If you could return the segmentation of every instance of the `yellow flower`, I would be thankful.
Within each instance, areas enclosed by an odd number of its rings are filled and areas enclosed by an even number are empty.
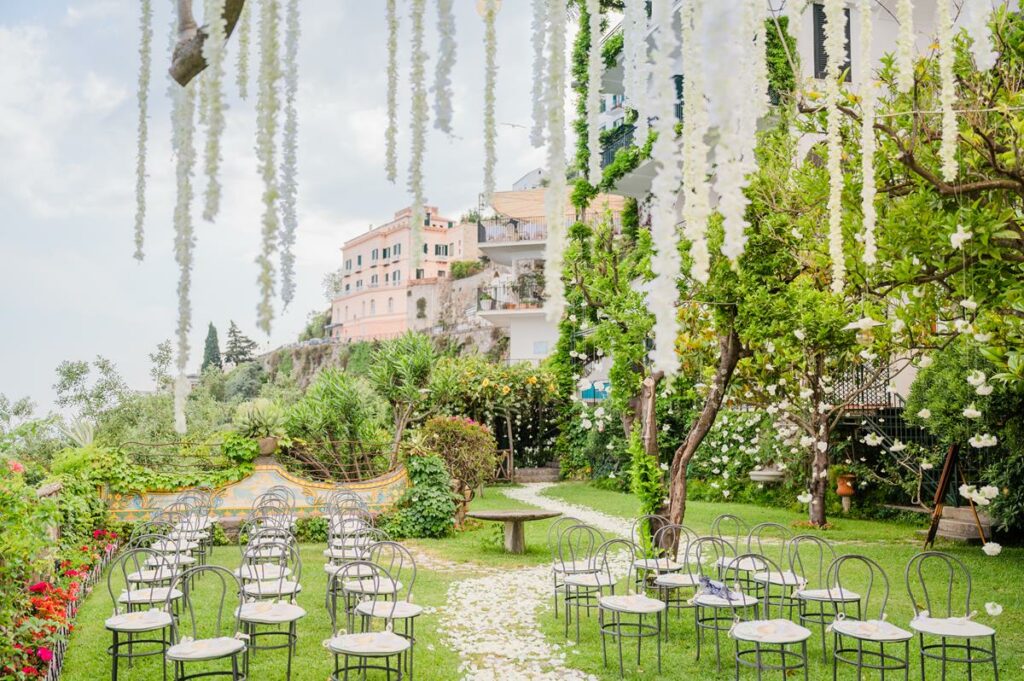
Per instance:
[[[538,381],[537,377],[535,376],[530,376],[527,380],[527,382],[531,385],[536,385]]]
[[[553,383],[549,383],[547,387],[548,391],[552,393],[554,393],[556,389],[554,384]]]
[[[485,377],[481,383],[481,387],[484,388],[488,387],[490,384],[490,380],[486,378]]]
[[[503,385],[501,390],[502,394],[506,395],[511,392],[511,388],[507,385]]]

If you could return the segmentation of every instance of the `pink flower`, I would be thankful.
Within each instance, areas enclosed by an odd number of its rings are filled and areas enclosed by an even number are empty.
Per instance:
[[[49,648],[43,647],[37,648],[37,657],[44,662],[50,662],[53,658],[53,652]]]
[[[37,583],[30,585],[28,590],[33,593],[44,593],[49,589],[49,585],[45,582],[37,582]]]
[[[17,474],[23,473],[25,469],[23,465],[19,462],[14,460],[9,460],[7,465],[9,470],[10,471]]]

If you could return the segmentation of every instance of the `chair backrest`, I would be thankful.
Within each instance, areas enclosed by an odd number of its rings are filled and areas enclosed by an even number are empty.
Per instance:
[[[354,561],[346,564],[330,576],[325,596],[325,607],[331,620],[332,636],[337,636],[340,630],[337,609],[337,598],[340,593],[345,600],[350,593],[357,596],[360,603],[365,603],[375,612],[379,612],[389,624],[394,618],[397,600],[391,598],[388,589],[382,589],[381,585],[389,585],[395,582],[386,568],[369,561]],[[355,582],[363,586],[357,591],[350,591],[349,586]],[[373,620],[378,618],[369,618],[371,627]],[[377,605],[379,603],[383,604],[379,611]]]
[[[148,546],[154,541],[158,540],[168,539],[173,531],[173,525],[160,521],[151,521],[139,521],[133,527],[127,543],[129,548]],[[143,538],[146,538],[147,543],[143,543]]]
[[[748,579],[747,572],[766,573],[766,578],[761,586],[763,600],[761,618],[766,619],[772,619],[772,607],[774,603],[778,610],[778,618],[785,618],[784,607],[783,603],[789,592],[788,587],[775,583],[769,576],[782,573],[780,565],[768,557],[759,553],[750,552],[736,556],[730,561],[724,572],[726,585],[731,585],[734,590],[740,590],[742,584]],[[731,607],[735,610],[744,606],[741,598],[730,602]]]
[[[297,506],[297,497],[292,489],[284,485],[275,485],[266,490],[266,494],[273,494],[282,497],[288,502],[289,506],[293,509]]]
[[[685,565],[691,553],[691,546],[698,537],[696,532],[680,524],[665,524],[658,528],[653,537],[652,541],[654,546],[659,548],[659,557],[663,557]],[[682,554],[682,559],[678,558]]]
[[[635,565],[638,555],[636,546],[633,542],[620,538],[613,538],[602,543],[595,551],[591,559],[591,570],[606,577],[608,584],[616,584],[619,580],[619,573],[622,567],[626,568],[625,573],[627,588],[632,588],[636,581]]]
[[[240,575],[251,575],[256,578],[252,580],[241,578],[241,581],[258,581],[268,586],[262,591],[272,594],[285,594],[284,583],[289,580],[301,584],[302,568],[301,555],[297,545],[280,539],[274,539],[259,545],[255,550],[243,553]],[[274,576],[265,579],[267,566],[275,566],[279,568]],[[291,592],[290,596],[293,603],[297,594]]]
[[[710,579],[717,578],[721,567],[726,566],[737,557],[736,547],[728,541],[717,536],[703,536],[695,539],[691,542],[688,553],[687,571],[695,584],[699,583],[701,576]]]
[[[113,603],[115,615],[121,614],[121,606],[126,605],[120,602],[121,591],[115,592],[115,578],[119,586],[123,586],[123,590],[136,593],[146,597],[144,601],[148,604],[155,603],[157,590],[173,580],[177,572],[174,566],[167,557],[154,550],[144,548],[131,548],[123,552],[116,558],[107,575],[107,588]]]
[[[669,524],[668,519],[661,515],[653,514],[647,514],[637,518],[632,522],[630,532],[630,539],[643,555],[653,555],[657,553],[657,545],[652,542],[654,535],[660,527]]]
[[[792,532],[781,524],[773,522],[763,522],[752,527],[747,535],[746,550],[750,553],[754,553],[772,558],[779,566],[786,563],[787,545],[792,536]]]
[[[558,562],[569,571],[578,570],[579,564],[590,564],[597,550],[605,541],[603,534],[596,528],[589,525],[579,524],[565,529],[560,535],[558,545]]]
[[[171,584],[171,589],[181,590],[182,596],[179,616],[172,621],[172,640],[179,640],[182,627],[192,639],[238,636],[241,599],[241,582],[232,572],[223,567],[214,565],[201,565],[182,571]],[[171,592],[165,604],[169,611],[172,605]],[[213,577],[206,579],[196,579],[205,576]],[[206,626],[212,623],[212,629]]]
[[[836,558],[836,553],[832,544],[817,535],[802,534],[794,537],[789,541],[787,548],[789,569],[798,579],[801,583],[815,587],[823,588],[830,586],[826,580],[829,567]]]
[[[551,554],[553,562],[557,560],[558,542],[562,532],[569,527],[577,525],[583,524],[583,520],[570,516],[561,516],[554,520],[549,527],[547,532],[546,543]]]
[[[402,587],[395,596],[397,600],[403,600],[400,594],[405,593],[404,600],[411,601],[412,591],[416,581],[417,569],[413,555],[404,545],[393,541],[382,541],[371,544],[366,551],[367,560],[385,569],[390,576],[401,583]]]
[[[906,586],[915,615],[927,610],[933,617],[949,617],[970,615],[972,582],[969,570],[958,558],[942,552],[930,551],[917,554],[908,561],[905,571]],[[963,606],[962,611],[956,606]]]
[[[738,551],[740,547],[745,545],[750,532],[750,528],[748,524],[737,516],[730,514],[723,514],[716,517],[712,522],[710,535],[727,541]]]
[[[838,593],[853,592],[860,595],[860,609],[862,619],[883,619],[890,589],[889,580],[883,568],[874,560],[862,555],[842,555],[835,559],[829,567],[825,589],[838,589]]]

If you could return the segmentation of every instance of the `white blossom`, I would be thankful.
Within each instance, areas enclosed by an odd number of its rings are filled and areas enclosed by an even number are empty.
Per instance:
[[[804,492],[797,496],[797,501],[802,504],[808,504],[812,501],[813,497],[810,492]]]
[[[984,544],[982,548],[983,552],[987,555],[993,557],[997,556],[1001,553],[1002,549],[1001,545],[995,542],[990,541]]]
[[[882,326],[882,322],[876,320],[866,315],[864,317],[849,323],[844,326],[844,330],[850,330],[867,331],[878,326]]]
[[[957,146],[958,132],[955,108],[956,90],[954,71],[955,58],[952,21],[949,4],[952,0],[937,0],[936,20],[938,28],[940,88],[940,106],[942,114],[941,129],[940,155],[942,178],[947,182],[953,182],[957,175]]]
[[[987,614],[991,616],[996,617],[1002,614],[1003,610],[1003,606],[996,602],[986,602],[985,607]]]
[[[999,54],[993,49],[990,30],[988,24],[992,9],[990,2],[981,2],[964,2],[961,7],[959,19],[972,41],[970,46],[977,68],[982,71],[988,71],[994,66]]]
[[[422,256],[422,229],[425,218],[424,209],[423,168],[425,153],[428,111],[427,94],[425,84],[425,73],[427,54],[424,48],[426,0],[412,0],[411,5],[410,23],[411,37],[410,46],[411,66],[410,71],[411,91],[411,145],[408,182],[408,187],[412,196],[411,229],[412,254],[414,266],[418,266]]]
[[[435,128],[447,134],[452,134],[452,93],[451,72],[456,60],[456,25],[453,10],[453,0],[437,0],[437,31],[439,36],[438,57],[435,66],[433,90],[434,94]]]
[[[931,470],[935,467],[934,466],[933,464],[927,461],[921,461],[920,464],[920,468],[924,471]]]
[[[963,224],[958,224],[955,232],[950,237],[951,246],[956,249],[962,249],[964,244],[973,237],[972,231],[965,230]]]
[[[805,340],[806,336],[804,331],[801,329],[797,329],[792,332],[796,338],[801,341]]]
[[[976,407],[974,403],[972,403],[964,409],[962,413],[964,417],[972,419],[976,419],[980,418],[982,414]]]
[[[386,0],[386,21],[388,33],[387,42],[387,50],[388,54],[386,71],[387,89],[387,117],[388,121],[385,132],[385,166],[387,179],[394,184],[397,177],[397,138],[398,124],[397,101],[398,63],[398,38],[399,22],[397,10],[397,0]]]
[[[968,384],[975,387],[982,385],[986,383],[987,377],[983,371],[977,370],[972,370],[966,378]]]
[[[979,448],[987,448],[996,446],[998,444],[998,440],[997,436],[987,433],[982,434],[977,434],[969,438],[969,443],[972,447]]]
[[[601,84],[604,67],[601,39],[601,16],[600,0],[585,0],[589,21],[588,75],[586,104],[587,146],[589,153],[587,172],[587,180],[592,185],[599,185],[602,175],[602,152],[600,140],[600,124]]]
[[[265,0],[260,6],[260,58],[257,108],[256,156],[263,185],[262,201],[264,205],[261,234],[261,248],[257,259],[260,269],[258,281],[260,288],[260,301],[257,308],[257,320],[259,328],[269,335],[274,314],[272,302],[274,291],[274,269],[272,258],[276,249],[279,236],[279,226],[277,202],[279,195],[275,158],[275,144],[279,103],[277,82],[281,75],[278,38],[279,0]]]
[[[648,19],[644,3],[636,2],[626,2],[624,7],[623,26],[623,81],[625,98],[632,108],[637,111],[636,130],[638,140],[642,143],[647,139],[647,126],[648,66],[647,43]],[[685,14],[688,10],[684,7],[681,11]],[[683,50],[687,49],[684,41]]]
[[[138,120],[136,163],[136,205],[134,235],[135,246],[134,257],[140,261],[144,259],[144,228],[146,208],[145,194],[146,180],[146,154],[148,139],[148,97],[151,73],[153,28],[152,23],[153,14],[151,0],[142,0],[139,25],[141,33],[141,39],[139,51],[140,59],[137,94]]]
[[[497,137],[495,115],[495,90],[497,75],[497,36],[495,19],[498,8],[498,0],[484,0],[484,41],[485,71],[483,120],[484,124],[483,137],[484,146],[483,195],[485,203],[489,203],[495,190],[496,141]]]
[[[972,336],[976,342],[983,343],[988,343],[992,338],[992,333],[976,333]]]
[[[564,290],[561,284],[564,254],[566,199],[565,134],[566,46],[566,0],[548,0],[548,70],[545,106],[547,113],[547,171],[548,185],[545,192],[545,211],[548,233],[544,271],[546,286],[545,310],[549,320],[556,321],[561,318],[565,305]]]
[[[907,449],[908,445],[897,438],[890,447],[890,452],[894,453],[898,453],[903,451]]]
[[[225,0],[205,0],[204,19],[206,23],[207,38],[203,41],[202,54],[208,66],[202,75],[204,91],[207,97],[207,135],[205,147],[204,164],[207,183],[204,199],[203,218],[208,221],[213,221],[219,211],[221,188],[218,176],[221,159],[221,139],[225,126],[223,78],[225,71],[226,43],[226,21],[224,17]]]
[[[828,160],[827,165],[830,181],[828,205],[829,237],[829,252],[832,264],[832,291],[839,294],[845,286],[846,271],[842,227],[842,194],[843,188],[841,123],[843,114],[840,110],[840,82],[845,55],[845,34],[846,20],[844,0],[826,0],[824,7],[825,15],[825,49],[828,65],[826,88],[827,127],[826,136]],[[906,3],[911,0],[899,0]]]
[[[992,485],[987,485],[982,487],[981,487],[979,491],[982,496],[990,500],[996,498],[999,494],[999,487]]]
[[[918,362],[918,366],[923,369],[931,366],[934,362],[933,358],[929,355],[922,355]]]
[[[882,444],[883,438],[878,434],[873,432],[868,434],[864,437],[864,443],[872,447],[876,447]]]
[[[908,93],[914,85],[914,66],[913,61],[914,45],[913,0],[897,0],[896,5],[897,20],[899,24],[895,58],[896,72],[896,82],[898,91],[902,93]]]
[[[532,67],[532,125],[530,135],[530,140],[533,147],[538,148],[544,143],[544,130],[546,119],[545,99],[546,65],[545,50],[548,9],[546,0],[531,0],[532,14],[531,28],[532,34],[531,44],[533,52]]]
[[[985,384],[977,386],[975,390],[976,394],[980,396],[988,396],[993,392],[994,388],[991,384]]]
[[[253,2],[246,2],[243,6],[236,28],[237,34],[238,50],[236,64],[236,84],[238,89],[239,97],[243,100],[248,99],[249,71],[249,65],[251,46]]]
[[[175,159],[176,175],[176,201],[174,211],[175,245],[175,260],[179,268],[178,296],[177,345],[176,369],[177,373],[174,395],[175,429],[180,434],[186,433],[185,406],[189,385],[185,376],[190,352],[189,335],[192,323],[191,294],[191,272],[195,239],[191,211],[193,192],[192,180],[196,158],[194,138],[195,83],[180,87],[172,81],[169,87],[172,98],[172,147]]]
[[[931,416],[931,410],[927,408],[923,408],[917,412],[917,416],[922,419],[929,419]]]
[[[284,91],[284,121],[282,142],[281,193],[281,219],[282,225],[280,237],[281,295],[285,309],[292,302],[295,292],[295,257],[293,252],[298,224],[297,210],[298,136],[298,116],[295,104],[298,92],[298,49],[300,28],[299,19],[299,0],[288,0],[285,19]]]
[[[874,161],[876,146],[874,126],[878,83],[867,75],[873,62],[872,51],[872,0],[859,0],[858,10],[860,21],[860,68],[864,70],[862,77],[861,96],[862,117],[861,122],[861,138],[862,150],[861,159],[862,181],[861,196],[863,239],[864,248],[862,260],[865,264],[872,265],[877,262],[877,250],[875,234],[877,215],[875,204],[876,192]]]
[[[707,161],[709,150],[706,140],[709,127],[709,115],[705,89],[705,74],[700,66],[702,58],[698,28],[703,18],[704,0],[683,3],[680,13],[682,59],[684,64],[692,64],[683,80],[683,102],[684,112],[682,134],[683,180],[683,209],[684,234],[690,243],[691,277],[698,282],[706,283],[709,275],[710,255],[706,237],[708,220],[711,213]],[[637,87],[646,90],[646,71]],[[642,36],[638,40],[645,41]]]

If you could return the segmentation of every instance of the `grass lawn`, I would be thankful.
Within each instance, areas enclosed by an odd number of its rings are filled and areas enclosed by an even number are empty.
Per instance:
[[[467,530],[447,539],[409,541],[418,551],[438,560],[428,568],[420,566],[414,592],[415,602],[427,606],[442,606],[451,581],[471,577],[477,565],[514,569],[551,560],[544,543],[550,521],[526,523],[527,555],[508,557],[501,548],[499,523],[472,522]],[[973,606],[979,610],[979,620],[997,625],[1002,679],[1024,679],[1024,589],[1024,549],[1006,549],[997,559],[984,556],[979,549],[942,546],[968,563],[974,578]],[[826,536],[839,545],[839,552],[864,553],[883,564],[893,584],[888,615],[895,624],[905,626],[911,612],[902,577],[903,566],[919,545],[914,526],[839,519]],[[330,672],[332,658],[321,645],[331,632],[323,598],[326,582],[320,545],[304,545],[301,605],[309,614],[299,625],[299,642],[292,678],[298,681],[324,681]],[[102,623],[111,613],[111,602],[103,580],[84,603],[77,620],[63,674],[64,681],[96,681],[110,678],[110,659],[105,650],[111,640]],[[683,621],[672,620],[672,640],[664,646],[663,675],[655,674],[653,641],[645,642],[642,672],[627,659],[627,677],[643,679],[679,679],[697,675],[714,676],[713,656],[695,663],[691,614]],[[460,678],[458,655],[444,645],[437,630],[438,615],[429,609],[417,622],[416,678],[425,681],[451,681]],[[545,492],[553,498],[597,509],[609,514],[632,518],[637,502],[629,495],[599,490],[580,483],[560,483]],[[687,524],[704,532],[715,515],[729,511],[752,522],[770,520],[788,524],[802,517],[795,513],[735,504],[693,503],[688,505]],[[604,670],[595,619],[583,621],[581,644],[568,646],[567,664],[608,680],[618,678],[617,664]],[[259,652],[252,660],[251,681],[284,679],[284,651]],[[122,663],[120,677],[123,681],[160,679],[158,659],[138,660],[132,670]],[[503,494],[499,488],[491,488],[473,504],[476,510],[523,507]],[[548,610],[537,613],[541,628],[552,644],[565,645],[561,622]],[[217,547],[213,557],[215,563],[232,568],[237,567],[239,551],[234,547]],[[832,671],[821,664],[820,649],[812,645],[810,679],[830,677]],[[984,614],[985,601],[999,601],[1006,611],[996,620]],[[721,678],[732,678],[728,646]],[[916,666],[916,647],[911,644],[912,678],[921,678]],[[984,668],[974,676],[981,681],[992,677]],[[937,667],[929,670],[928,678],[940,679]],[[950,681],[964,677],[950,672]]]

